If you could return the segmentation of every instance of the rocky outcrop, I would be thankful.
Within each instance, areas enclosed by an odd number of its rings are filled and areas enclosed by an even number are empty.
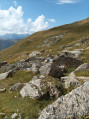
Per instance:
[[[55,102],[44,109],[41,113],[39,119],[64,119],[68,118],[72,119],[76,119],[87,116],[89,113],[89,82],[85,82],[87,83],[83,83],[85,84],[73,90],[68,94],[64,96],[59,97]]]
[[[64,38],[65,34],[65,33],[62,34],[50,37],[44,40],[42,44],[39,46],[37,47],[45,47],[43,46],[47,47],[51,46],[59,42]]]
[[[72,51],[66,51],[68,50],[64,51],[63,52],[63,53],[70,57],[71,56],[75,58],[78,58],[81,54],[82,56],[82,54],[84,50],[85,49],[76,49]]]
[[[89,69],[89,64],[85,63],[81,65],[74,71],[88,71]]]
[[[58,66],[58,63],[57,65],[54,61],[54,64],[53,62],[49,62],[47,63],[41,67],[40,66],[39,72],[40,70],[40,74],[50,76],[57,78],[60,78],[62,75],[63,77],[63,75],[65,68],[64,66]]]
[[[57,80],[53,78],[45,77],[41,75],[40,77],[34,76],[36,77],[33,77],[32,81],[31,81],[24,86],[21,90],[20,93],[22,97],[28,96],[33,99],[37,99],[43,97],[45,95],[50,95],[48,96],[58,98],[58,96],[62,95],[63,87],[60,83],[59,84]]]
[[[4,79],[12,76],[13,71],[12,70],[4,73],[2,73],[0,75],[0,80],[3,80]]]
[[[33,57],[38,56],[42,54],[38,51],[34,51],[28,56]]]

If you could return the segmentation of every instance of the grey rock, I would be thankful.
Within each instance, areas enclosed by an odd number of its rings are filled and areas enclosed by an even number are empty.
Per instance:
[[[39,74],[39,69],[41,66],[41,65],[37,63],[33,63],[32,66],[31,70],[32,70],[33,73],[38,74]]]
[[[74,71],[85,71],[89,70],[89,64],[85,63],[81,65]]]
[[[68,118],[72,119],[76,119],[87,116],[89,113],[89,82],[85,82],[87,83],[84,83],[84,85],[82,85],[79,87],[73,90],[68,94],[67,94],[64,96],[59,97],[54,103],[46,107],[41,113],[39,119],[64,119]]]
[[[36,76],[34,77],[33,77],[32,81],[31,81],[24,86],[21,90],[20,93],[22,97],[28,96],[33,99],[37,99],[43,97],[45,95],[49,94],[50,97],[53,97],[58,98],[58,96],[62,95],[62,89],[63,87],[60,83],[58,87],[56,86],[54,81],[53,81],[49,78],[46,77],[41,79],[42,78],[40,78]]]
[[[82,54],[84,50],[85,49],[76,49],[72,51],[67,51],[67,50],[62,52],[65,54],[67,54],[67,57],[68,55],[76,58],[80,56],[81,54],[82,56]]]
[[[33,51],[29,56],[29,57],[33,57],[41,55],[42,54],[38,51]]]
[[[54,62],[51,62],[47,63],[41,67],[40,66],[39,72],[40,70],[40,74],[50,76],[57,78],[61,77],[63,75],[64,71],[62,70],[65,68],[58,66],[55,62],[53,63]]]
[[[65,83],[65,88],[74,87],[76,87],[80,86],[80,81],[78,81],[78,79],[75,75],[73,71],[72,73],[70,73],[67,79],[66,78],[64,85]]]
[[[23,83],[19,83],[12,85],[9,90],[12,91],[16,91],[22,88],[24,85]]]

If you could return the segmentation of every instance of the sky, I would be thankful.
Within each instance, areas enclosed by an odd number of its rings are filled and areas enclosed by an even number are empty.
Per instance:
[[[53,27],[59,26],[62,25],[71,23],[77,21],[82,20],[88,17],[89,17],[89,0],[0,0],[0,35],[10,34],[14,33],[19,34],[31,34],[35,32],[44,30],[49,29]]]

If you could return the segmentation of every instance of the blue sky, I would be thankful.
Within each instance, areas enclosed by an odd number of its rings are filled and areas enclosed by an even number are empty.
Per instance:
[[[70,23],[87,18],[88,16],[89,18],[89,0],[0,0],[0,34],[15,33],[21,34],[22,33],[26,34],[27,33],[31,34],[38,31],[47,29],[52,27],[59,26],[61,25]]]

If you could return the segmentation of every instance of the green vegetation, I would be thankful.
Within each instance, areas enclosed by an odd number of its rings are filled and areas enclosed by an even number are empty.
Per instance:
[[[89,71],[79,71],[75,72],[76,76],[82,76],[89,77]]]
[[[28,97],[22,98],[19,93],[19,91],[11,92],[9,90],[10,86],[17,83],[21,82],[26,83],[32,80],[33,75],[34,76],[31,72],[20,71],[16,72],[13,76],[14,77],[8,78],[4,79],[6,80],[0,81],[0,88],[4,88],[4,87],[8,90],[4,93],[1,93],[0,96],[0,112],[5,113],[5,115],[4,115],[1,116],[0,119],[4,119],[4,118],[6,114],[8,116],[8,119],[11,119],[11,115],[16,112],[19,114],[20,112],[22,116],[22,118],[27,119],[37,119],[39,115],[39,111],[46,107],[46,106],[54,101],[54,99],[50,99],[48,96],[48,98],[46,97],[39,100],[33,100]]]

